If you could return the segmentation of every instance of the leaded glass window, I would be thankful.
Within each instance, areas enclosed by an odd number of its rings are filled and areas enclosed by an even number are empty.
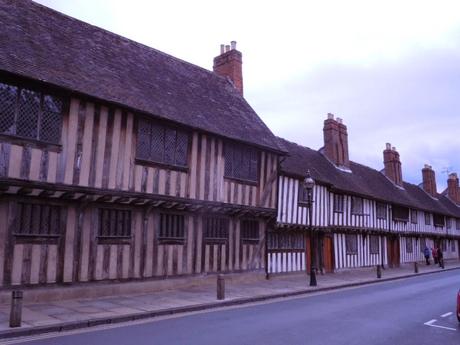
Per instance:
[[[187,166],[187,159],[189,136],[186,132],[178,129],[157,124],[152,121],[141,119],[138,124],[137,153],[137,158],[142,160],[176,166],[185,167]]]
[[[27,139],[32,139],[53,144],[59,144],[61,135],[63,105],[63,101],[58,97],[46,94],[28,89],[10,85],[4,83],[0,83],[0,133]]]

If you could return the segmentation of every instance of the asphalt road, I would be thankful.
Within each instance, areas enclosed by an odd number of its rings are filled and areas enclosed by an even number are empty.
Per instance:
[[[455,302],[456,292],[460,287],[460,270],[416,277],[402,280],[371,285],[298,298],[237,308],[214,311],[160,320],[155,320],[139,324],[129,324],[114,328],[90,331],[20,343],[30,345],[111,344],[135,345],[154,344],[230,344],[265,344],[344,344],[348,345],[361,344],[393,344],[398,345],[411,344],[422,345],[427,344],[460,345],[460,328],[455,315]]]

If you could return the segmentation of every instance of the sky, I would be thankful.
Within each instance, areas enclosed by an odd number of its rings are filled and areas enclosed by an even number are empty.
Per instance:
[[[391,143],[400,153],[404,180],[416,184],[422,182],[421,170],[425,164],[430,164],[436,172],[438,193],[446,188],[447,172],[460,172],[460,1],[416,1],[304,0],[262,1],[235,0],[231,1],[205,0],[184,1],[100,0],[35,0],[40,3],[77,18],[147,45],[212,71],[212,59],[219,54],[220,44],[229,44],[231,40],[237,41],[237,49],[243,53],[243,76],[245,97],[274,134],[317,150],[323,145],[323,122],[329,112],[341,117],[348,128],[350,159],[378,170],[383,168],[383,151],[386,143]]]

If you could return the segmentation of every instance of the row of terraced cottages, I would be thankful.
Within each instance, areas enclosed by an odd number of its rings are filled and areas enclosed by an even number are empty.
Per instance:
[[[2,28],[2,55],[0,65],[0,286],[83,282],[105,280],[126,280],[220,272],[265,270],[265,235],[268,221],[276,216],[276,185],[278,158],[282,153],[274,136],[243,98],[241,54],[233,44],[223,48],[220,55],[215,58],[212,72],[67,16],[30,1],[12,1],[0,0],[0,24]]]
[[[313,259],[322,270],[329,272],[340,269],[376,265],[396,266],[402,263],[423,260],[425,247],[441,246],[445,258],[459,258],[460,232],[460,197],[459,181],[456,174],[449,174],[447,190],[439,195],[436,190],[435,173],[428,164],[422,169],[423,183],[419,186],[403,182],[400,157],[395,148],[388,143],[383,153],[384,168],[381,172],[349,160],[347,127],[330,113],[324,123],[324,147],[317,151],[280,139],[280,143],[290,154],[282,163],[278,183],[278,204],[276,229],[268,233],[268,273],[303,271],[309,266],[310,254],[310,236],[317,236],[317,247]],[[313,192],[313,207],[310,232],[306,195],[303,182],[308,169],[316,183]]]
[[[458,179],[451,175],[448,196],[436,194],[433,170],[424,168],[424,189],[402,182],[399,155],[389,146],[385,152],[385,174],[349,161],[346,126],[331,118],[325,122],[325,149],[318,152],[276,138],[243,98],[242,56],[234,44],[221,47],[221,54],[215,58],[212,72],[59,13],[33,2],[0,0],[0,20],[3,38],[0,67],[0,287],[77,283],[106,280],[121,281],[187,276],[215,272],[265,272],[270,273],[305,270],[310,252],[310,235],[319,236],[317,260],[325,270],[380,264],[396,264],[421,258],[421,248],[441,242],[447,257],[457,257],[460,213],[452,200],[458,201]],[[305,198],[301,183],[308,168],[315,180],[312,232],[309,231]]]

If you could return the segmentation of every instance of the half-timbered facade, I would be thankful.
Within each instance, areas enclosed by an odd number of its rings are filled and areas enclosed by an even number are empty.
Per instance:
[[[317,235],[319,239],[316,260],[322,269],[326,271],[348,268],[378,265],[396,266],[402,263],[422,260],[424,247],[441,246],[445,258],[459,258],[460,218],[458,177],[454,174],[449,176],[448,189],[442,194],[437,194],[434,171],[428,165],[422,170],[423,183],[419,186],[407,183],[402,180],[400,159],[396,149],[387,144],[384,154],[385,169],[381,172],[348,160],[347,129],[341,120],[330,115],[324,124],[325,147],[317,151],[280,139],[289,154],[282,162],[278,184],[278,198],[277,229],[269,233],[268,260],[269,273],[304,271],[310,260],[310,235]],[[305,190],[302,183],[308,169],[316,183],[313,192],[312,221],[312,232],[310,232],[307,206],[304,202]]]
[[[217,272],[263,271],[265,267],[265,236],[268,222],[276,216],[277,174],[278,158],[282,153],[276,139],[242,97],[241,54],[234,45],[224,48],[216,59],[213,73],[153,49],[74,19],[32,2],[1,0],[2,52],[0,59],[0,284],[4,286],[156,278]],[[231,80],[234,70],[239,71],[238,80]]]

